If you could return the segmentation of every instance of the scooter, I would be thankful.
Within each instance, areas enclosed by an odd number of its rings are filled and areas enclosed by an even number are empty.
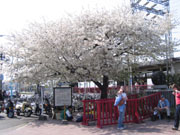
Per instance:
[[[26,102],[22,102],[24,103],[18,103],[16,106],[16,113],[19,117],[20,113],[24,113],[25,118],[26,117],[30,117],[32,113],[32,108],[30,104]]]

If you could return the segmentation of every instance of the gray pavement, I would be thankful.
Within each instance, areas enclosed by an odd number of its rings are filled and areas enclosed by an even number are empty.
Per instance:
[[[32,117],[17,116],[15,114],[14,118],[9,118],[5,115],[7,114],[1,113],[0,114],[0,131],[3,130],[7,130],[11,128],[17,128],[23,125],[29,124],[28,123],[38,119],[38,117],[34,115],[30,116]]]
[[[53,120],[41,121],[36,120],[36,121],[30,123],[13,130],[4,132],[1,132],[1,135],[133,135],[131,134],[140,135],[180,135],[180,130],[176,131],[174,131],[171,129],[173,125],[173,121],[172,119],[170,123],[165,120],[160,120],[153,122],[149,120],[144,121],[144,123],[136,124],[126,124],[127,128],[124,130],[117,130],[116,125],[110,126],[106,126],[101,129],[100,129],[93,125],[94,126],[84,126],[79,123],[71,122],[67,124],[62,124],[61,121],[57,120]]]

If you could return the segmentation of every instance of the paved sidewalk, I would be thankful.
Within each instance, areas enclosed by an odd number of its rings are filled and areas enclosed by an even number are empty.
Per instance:
[[[180,130],[176,131],[174,131],[171,129],[173,125],[173,121],[172,119],[170,123],[165,120],[160,120],[153,122],[149,120],[147,120],[143,123],[139,124],[126,124],[127,128],[124,130],[118,130],[116,129],[116,125],[112,126],[106,126],[101,129],[100,129],[95,126],[84,126],[79,123],[71,122],[66,125],[62,124],[61,121],[55,120],[41,121],[37,121],[29,123],[29,124],[23,126],[11,131],[10,130],[5,133],[1,134],[2,135],[133,135],[131,134],[138,135],[180,135]]]

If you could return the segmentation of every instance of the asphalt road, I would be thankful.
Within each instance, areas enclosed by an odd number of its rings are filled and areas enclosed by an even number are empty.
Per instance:
[[[0,132],[4,130],[8,130],[15,129],[19,127],[27,124],[28,123],[38,119],[38,117],[34,115],[31,115],[31,117],[18,116],[14,115],[16,116],[13,118],[9,118],[5,115],[7,114],[1,113],[0,114]]]

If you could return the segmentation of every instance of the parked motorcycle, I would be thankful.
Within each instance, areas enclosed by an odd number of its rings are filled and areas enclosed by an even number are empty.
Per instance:
[[[45,103],[43,107],[44,107],[45,113],[51,117],[52,115],[52,110],[51,105],[49,101],[50,100],[46,98],[45,101]]]
[[[6,109],[7,117],[12,118],[14,117],[14,106],[13,102],[9,99],[7,103],[6,104]]]
[[[51,105],[49,104],[44,104],[45,113],[48,114],[52,112],[51,107]]]
[[[23,113],[25,117],[30,117],[32,113],[32,108],[30,104],[26,102],[20,103],[19,101],[16,105],[16,113],[18,116],[22,113]]]
[[[40,103],[31,103],[32,109],[32,111],[35,115],[40,116],[42,111],[41,112],[41,108],[39,104]]]
[[[14,116],[14,107],[9,107],[9,113],[8,111],[7,115],[9,118],[13,118]]]

